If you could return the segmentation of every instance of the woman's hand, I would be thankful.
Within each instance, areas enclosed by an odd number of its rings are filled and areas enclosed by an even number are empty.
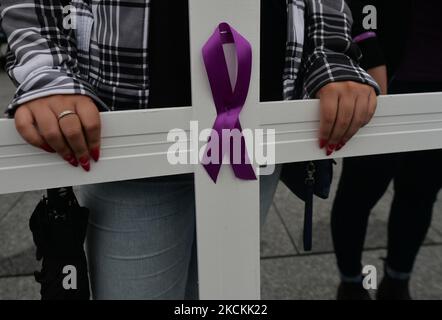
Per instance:
[[[320,129],[319,136],[321,149],[326,147],[326,154],[330,155],[335,151],[339,151],[358,131],[362,127],[369,123],[375,112],[377,104],[377,97],[375,91],[371,86],[351,81],[338,82],[330,83],[323,87],[319,90],[317,96],[320,100]]]
[[[73,166],[77,167],[79,163],[85,171],[90,171],[90,158],[98,161],[100,153],[101,125],[99,112],[93,101],[88,97],[81,95],[56,95],[34,100],[20,106],[16,112],[15,117],[15,121],[16,127],[20,135],[30,144],[49,152],[57,153],[65,160]],[[71,111],[75,114],[69,114],[59,119],[58,118],[61,113],[67,111]]]

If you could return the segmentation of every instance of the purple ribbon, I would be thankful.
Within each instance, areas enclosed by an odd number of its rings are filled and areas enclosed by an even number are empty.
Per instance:
[[[376,33],[374,32],[366,32],[354,37],[353,41],[357,43],[364,41],[368,39],[377,37]]]
[[[239,116],[247,97],[250,83],[252,67],[252,51],[250,43],[227,23],[221,23],[204,46],[202,50],[203,58],[207,73],[215,106],[216,106],[217,115],[204,157],[204,166],[211,179],[216,183],[218,175],[220,170],[226,147],[222,146],[229,146],[230,156],[230,162],[236,177],[243,180],[256,180],[256,176],[248,158],[245,141],[242,131]],[[233,91],[232,88],[223,48],[225,43],[233,43],[236,47],[238,67],[236,84]],[[230,132],[235,129],[240,131],[241,150],[233,150],[234,144],[232,140],[228,141],[224,141],[223,130]],[[210,142],[215,138],[214,135],[217,135],[218,146],[216,161],[207,162],[208,156],[213,160],[211,146]],[[240,151],[240,159],[235,159],[234,152]],[[240,160],[236,164],[234,160]]]

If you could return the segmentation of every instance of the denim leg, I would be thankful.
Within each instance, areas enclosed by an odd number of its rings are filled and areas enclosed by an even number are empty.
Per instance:
[[[80,196],[82,204],[90,209],[90,222],[87,242],[92,292],[94,299],[184,299],[195,230],[194,197],[193,181],[181,182],[150,182],[146,180],[139,180],[86,186],[81,188]]]
[[[139,180],[92,185],[81,187],[79,196],[81,203],[91,211],[87,242],[93,299],[198,299],[198,290],[197,259],[195,237],[195,212],[193,180],[176,182],[151,182],[147,180]],[[275,172],[271,175],[260,177],[260,208],[261,226],[265,220],[276,190],[282,166],[276,166]]]

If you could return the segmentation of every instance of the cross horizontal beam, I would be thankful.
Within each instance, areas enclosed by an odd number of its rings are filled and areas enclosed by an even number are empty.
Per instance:
[[[0,118],[0,194],[28,191],[70,185],[80,185],[157,176],[191,173],[195,170],[193,165],[171,165],[167,160],[167,153],[173,142],[167,141],[168,131],[178,128],[189,133],[190,125],[193,116],[191,107],[142,110],[107,113],[102,114],[103,131],[102,158],[89,174],[69,167],[59,157],[27,145],[16,132],[13,120]],[[442,93],[398,95],[380,97],[378,109],[372,122],[360,131],[343,150],[335,154],[337,158],[364,155],[442,148]],[[276,162],[281,163],[320,159],[326,158],[324,152],[317,147],[317,132],[319,125],[319,111],[318,100],[261,103],[259,108],[262,129],[276,129]]]
[[[334,153],[333,157],[337,158],[412,151],[442,148],[442,93],[431,93],[427,94],[416,94],[381,96],[378,101],[378,108],[371,122],[359,131],[341,151]],[[327,158],[324,151],[318,148],[319,108],[317,100],[304,101],[274,102],[262,104],[260,109],[261,117],[261,128],[276,128],[276,163],[282,163],[323,159]]]
[[[10,193],[68,185],[78,185],[156,176],[189,173],[195,171],[193,165],[171,165],[165,161],[171,142],[167,141],[167,133],[174,128],[179,128],[188,132],[190,120],[194,118],[192,107],[169,109],[157,109],[107,113],[102,113],[103,125],[103,154],[100,165],[95,167],[91,173],[87,174],[66,166],[62,160],[25,144],[17,134],[12,120],[0,119],[0,193]],[[394,152],[442,148],[442,93],[380,97],[378,110],[372,122],[366,127],[342,150],[334,155],[337,157],[343,157]],[[324,153],[318,149],[316,140],[319,116],[318,101],[305,101],[275,102],[260,104],[259,117],[263,129],[271,128],[276,130],[276,162],[280,163],[325,158]],[[193,20],[200,19],[193,31],[200,32],[202,24],[215,25],[213,16],[222,8],[231,5],[217,2],[218,10],[206,10],[205,15],[193,14]],[[199,61],[200,38],[192,36],[192,49],[195,61]],[[237,10],[238,19],[253,6],[251,1],[242,3],[244,10]],[[192,1],[193,10],[197,10],[204,2]],[[202,69],[199,63],[195,63],[194,68]],[[253,77],[255,84],[258,77],[256,71]],[[236,21],[235,26],[248,24]],[[252,41],[255,49],[260,45]],[[252,28],[259,30],[258,24]],[[207,30],[211,33],[212,27]]]

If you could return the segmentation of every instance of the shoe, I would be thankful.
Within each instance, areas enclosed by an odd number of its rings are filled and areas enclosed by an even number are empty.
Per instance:
[[[376,294],[376,300],[412,300],[409,289],[409,279],[401,280],[403,279],[396,279],[392,278],[386,273],[383,279],[380,284]]]
[[[360,282],[346,282],[342,281],[339,286],[338,288],[337,295],[337,300],[372,300],[368,290],[365,289]]]

